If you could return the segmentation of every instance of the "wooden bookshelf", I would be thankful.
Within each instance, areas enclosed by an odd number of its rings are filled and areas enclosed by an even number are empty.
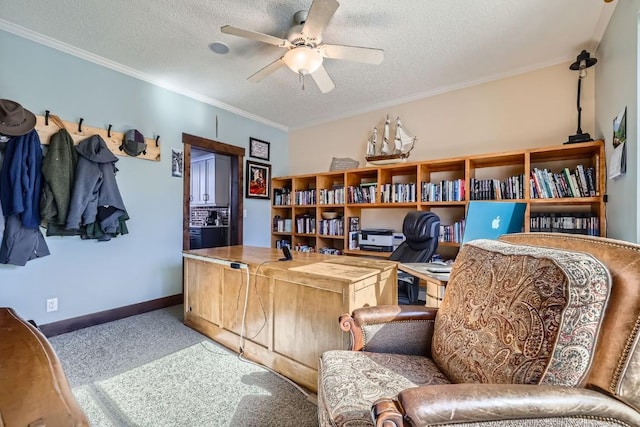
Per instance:
[[[442,225],[451,227],[464,220],[469,202],[473,200],[508,200],[526,203],[524,231],[570,231],[558,228],[557,222],[565,224],[589,222],[592,229],[585,231],[602,236],[606,236],[605,197],[606,179],[604,141],[599,141],[544,147],[497,153],[354,169],[343,171],[272,178],[272,220],[287,219],[294,223],[288,232],[273,226],[271,243],[274,248],[279,242],[287,241],[292,248],[320,252],[324,249],[348,254],[385,257],[390,254],[349,249],[348,226],[347,217],[360,217],[360,228],[375,228],[362,221],[363,215],[397,212],[398,218],[387,227],[400,231],[402,219],[407,210],[433,211],[440,216]],[[569,197],[561,176],[566,167],[570,174],[579,175],[579,170],[592,175],[592,191]],[[341,235],[327,235],[321,226],[322,212],[337,212],[345,232]],[[546,170],[547,185],[557,186],[552,196],[537,193],[532,176],[534,170]],[[296,230],[296,218],[315,218],[315,233],[301,233]],[[452,241],[441,241],[439,248],[457,250],[459,243]],[[555,223],[554,229],[539,229],[541,223]]]

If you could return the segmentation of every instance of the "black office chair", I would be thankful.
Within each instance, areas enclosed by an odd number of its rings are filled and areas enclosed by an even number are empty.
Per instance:
[[[437,249],[440,226],[440,219],[436,214],[426,211],[411,211],[406,216],[403,222],[403,232],[405,236],[405,241],[390,255],[389,259],[403,263],[409,263],[428,262],[431,258]],[[418,301],[419,282],[418,278],[402,271],[398,271],[398,304],[414,304]]]

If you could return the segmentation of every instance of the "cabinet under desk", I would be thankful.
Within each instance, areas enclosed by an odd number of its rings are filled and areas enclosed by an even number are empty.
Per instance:
[[[185,324],[236,352],[242,351],[245,357],[273,369],[313,392],[317,389],[317,366],[320,355],[328,349],[347,349],[349,336],[339,328],[338,319],[341,314],[348,313],[359,307],[397,303],[397,262],[352,257],[293,252],[293,260],[281,261],[282,253],[277,249],[243,246],[232,246],[184,251],[184,292]]]

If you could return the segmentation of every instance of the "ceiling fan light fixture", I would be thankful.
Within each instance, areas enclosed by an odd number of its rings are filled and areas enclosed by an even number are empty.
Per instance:
[[[307,46],[298,46],[286,52],[283,58],[283,60],[290,69],[296,73],[304,75],[313,73],[323,64],[323,57],[317,50]]]

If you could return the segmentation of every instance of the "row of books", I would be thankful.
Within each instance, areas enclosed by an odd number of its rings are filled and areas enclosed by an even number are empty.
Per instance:
[[[533,168],[529,181],[531,198],[593,197],[598,194],[596,169],[577,164],[575,171],[565,167],[561,172],[554,173],[547,169]],[[503,180],[495,179],[482,179],[470,178],[470,200],[495,200],[524,199],[524,175],[514,175]],[[421,187],[421,201],[465,201],[465,184],[463,179],[435,182],[422,182]],[[395,184],[381,184],[381,203],[416,202],[416,183]],[[348,186],[347,191],[347,203],[375,203],[377,187],[377,183],[364,183],[359,186]],[[345,200],[345,191],[343,186],[333,186],[332,189],[320,189],[320,204],[343,204]],[[316,203],[316,190],[312,189],[295,191],[295,200],[297,205],[312,205]],[[291,191],[285,188],[274,190],[274,205],[291,205]]]
[[[481,179],[471,178],[470,183],[470,200],[499,200],[524,199],[524,175],[514,175],[504,180],[494,179]]]
[[[315,248],[316,247],[303,244],[297,244],[296,246],[291,249],[293,249],[298,252],[307,252],[311,253],[315,252]]]
[[[273,204],[279,206],[288,206],[292,205],[292,194],[290,188],[274,188],[273,193],[274,191]]]
[[[421,197],[422,202],[458,201],[465,201],[465,183],[464,179],[457,179],[455,180],[445,180],[438,182],[423,182],[421,189],[422,190]]]
[[[275,215],[273,221],[273,225],[272,230],[275,232],[291,232],[292,230],[292,220],[289,218],[282,218],[278,215]]]
[[[296,224],[296,233],[311,234],[316,234],[316,220],[315,216],[307,215],[302,215],[300,216],[296,216],[295,222]]]
[[[356,186],[349,186],[347,189],[347,199],[348,203],[375,203],[376,199],[377,183],[372,183],[372,184]]]
[[[324,235],[337,236],[344,236],[344,222],[342,218],[337,218],[335,219],[325,220],[323,219],[319,221],[319,226],[320,234]]]
[[[343,218],[335,218],[337,219],[325,220],[320,220],[319,227],[322,232],[321,234],[330,235],[344,235],[345,226]],[[292,232],[292,228],[293,220],[289,218],[283,218],[276,214],[273,219],[272,232],[288,233]],[[349,217],[346,225],[349,231],[360,231],[360,217]],[[296,217],[296,221],[303,218],[310,220],[316,217],[312,216],[301,216]]]
[[[314,188],[310,190],[303,190],[295,192],[295,201],[296,205],[316,205],[316,192]]]
[[[465,220],[464,219],[449,225],[440,225],[439,242],[448,242],[461,243],[464,231]]]
[[[381,203],[393,203],[416,202],[416,183],[396,183],[394,184],[381,184]]]
[[[335,187],[331,189],[319,189],[319,204],[345,204],[345,194],[344,187],[340,186],[339,187]]]
[[[534,213],[530,213],[530,232],[553,232],[588,235],[593,236],[600,236],[600,223],[599,218],[596,214],[590,213]]]
[[[594,167],[589,167],[585,168],[583,165],[577,165],[576,169],[572,171],[565,167],[561,172],[554,173],[547,169],[535,169],[531,172],[530,185],[531,198],[553,198],[576,197],[595,197],[598,193],[596,172]]]

